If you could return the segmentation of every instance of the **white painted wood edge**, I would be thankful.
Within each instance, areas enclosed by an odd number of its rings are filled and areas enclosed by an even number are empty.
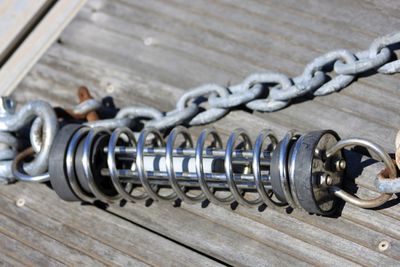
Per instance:
[[[56,2],[55,0],[34,0],[36,1],[28,0],[2,0],[0,3],[0,41],[0,61],[3,62],[3,60],[16,46],[20,42],[24,35],[32,29],[33,24],[47,12],[49,6]]]
[[[63,30],[75,16],[87,0],[59,0],[45,16],[30,34],[1,68],[0,71],[0,94],[2,96],[11,94],[14,89],[25,76],[32,67],[41,57],[52,43],[53,43]]]

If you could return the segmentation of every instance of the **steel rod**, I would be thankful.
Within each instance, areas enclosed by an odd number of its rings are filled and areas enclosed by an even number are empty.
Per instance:
[[[115,149],[115,155],[121,155],[136,156],[138,150],[134,147],[130,147],[118,146]],[[224,157],[226,149],[208,148],[203,150],[203,157]],[[167,153],[165,147],[157,147],[153,148],[149,147],[145,147],[143,153],[145,155],[159,156],[163,156]],[[195,148],[174,148],[173,151],[173,155],[188,156],[194,157],[196,154]],[[233,151],[232,157],[236,158],[240,158],[253,159],[253,150],[237,150],[239,149]],[[261,155],[261,159],[269,161],[271,160],[271,153],[268,151],[264,151]],[[104,152],[108,152],[108,148],[104,148]]]
[[[225,174],[219,173],[205,173],[205,178],[208,185],[213,188],[228,188]],[[145,172],[151,184],[164,185],[170,186],[168,172],[153,171],[149,172]],[[250,174],[235,174],[234,177],[236,183],[239,188],[246,189],[257,189],[254,181],[254,176]],[[191,173],[185,172],[183,173],[176,173],[176,177],[180,185],[184,186],[199,187],[198,178],[196,173]],[[128,182],[136,184],[141,184],[138,172],[130,170],[118,170],[118,175],[122,182]],[[273,188],[270,183],[270,177],[267,175],[262,175],[262,181],[264,185],[265,189],[269,190]],[[109,176],[110,174],[108,169],[102,169],[101,174],[105,176]]]

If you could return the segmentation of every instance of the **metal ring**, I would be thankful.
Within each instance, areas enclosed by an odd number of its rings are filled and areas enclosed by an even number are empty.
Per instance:
[[[75,161],[77,147],[80,142],[86,135],[91,128],[85,127],[77,130],[69,142],[66,154],[65,163],[68,182],[72,190],[79,199],[86,202],[91,202],[95,200],[94,196],[90,195],[82,190],[77,179],[74,161]]]
[[[205,174],[203,168],[203,154],[205,142],[208,136],[211,135],[216,144],[216,148],[222,149],[223,145],[222,141],[220,137],[214,128],[210,128],[208,129],[204,129],[201,133],[199,137],[196,145],[195,152],[196,171],[200,187],[203,192],[207,198],[209,200],[213,203],[218,205],[231,204],[234,199],[232,194],[226,197],[222,198],[218,197],[212,192],[207,183],[205,179]]]
[[[45,173],[40,175],[33,176],[23,173],[18,170],[21,166],[19,166],[22,160],[30,156],[33,156],[35,153],[34,149],[31,146],[20,153],[16,156],[12,163],[12,173],[15,178],[20,181],[29,182],[44,182],[49,181],[50,177],[49,173]]]
[[[107,203],[112,203],[121,199],[123,197],[119,194],[114,195],[116,196],[111,196],[104,193],[100,190],[96,184],[92,171],[92,167],[90,161],[91,156],[93,151],[92,150],[93,143],[96,136],[103,133],[111,135],[111,133],[107,128],[98,127],[90,130],[85,138],[84,144],[83,145],[82,164],[86,179],[88,180],[88,185],[92,193],[100,200]]]
[[[290,186],[288,172],[288,166],[287,162],[289,158],[290,144],[292,141],[297,139],[299,137],[298,136],[293,129],[286,134],[284,138],[281,142],[280,151],[275,152],[280,154],[279,155],[278,166],[280,176],[279,174],[282,189],[286,200],[291,207],[295,207],[297,206],[292,196]]]
[[[144,200],[148,198],[148,194],[144,192],[139,195],[132,195],[132,193],[127,192],[125,187],[121,183],[119,179],[119,175],[116,162],[115,155],[115,149],[121,135],[125,134],[128,138],[129,145],[136,148],[137,144],[135,137],[133,133],[129,128],[124,127],[116,129],[111,135],[108,146],[107,159],[107,163],[109,170],[111,179],[113,183],[116,190],[122,195],[124,199],[134,202]]]
[[[257,190],[264,202],[266,204],[270,207],[275,206],[283,206],[287,204],[283,202],[277,202],[271,199],[271,195],[267,192],[265,188],[261,178],[260,159],[262,152],[263,145],[266,139],[269,139],[273,147],[271,150],[272,152],[278,144],[278,141],[273,132],[269,130],[263,130],[258,136],[255,143],[253,151],[253,158],[252,167],[256,185]]]
[[[138,140],[137,149],[136,163],[137,169],[141,183],[144,188],[149,195],[153,200],[157,200],[172,201],[178,197],[174,191],[170,195],[164,196],[159,195],[156,191],[157,187],[153,187],[149,182],[148,177],[146,171],[144,167],[144,150],[146,141],[149,135],[152,134],[154,135],[158,146],[161,147],[165,146],[164,140],[161,135],[159,131],[155,128],[151,127],[144,129],[141,133]]]
[[[239,203],[246,206],[251,207],[258,205],[262,202],[262,197],[260,196],[256,199],[251,201],[246,199],[242,196],[242,192],[238,188],[234,180],[233,166],[232,165],[233,158],[232,158],[235,147],[236,140],[240,137],[243,139],[244,145],[246,150],[252,150],[252,144],[250,138],[244,129],[235,129],[231,134],[227,142],[225,156],[224,164],[226,176],[229,188],[235,199]]]
[[[295,175],[295,171],[296,157],[299,152],[299,149],[302,144],[304,138],[304,134],[298,138],[296,136],[296,142],[290,149],[290,155],[288,159],[288,170],[288,175],[289,185],[291,193],[292,198],[298,208],[303,206],[300,203],[299,198],[297,194],[295,179],[296,179]]]
[[[378,145],[368,140],[357,138],[352,138],[339,141],[332,147],[326,151],[326,157],[330,158],[329,157],[333,155],[338,151],[346,147],[353,146],[357,145],[369,149],[379,156],[386,166],[389,172],[389,178],[396,178],[397,172],[394,164],[392,160],[388,154]],[[372,208],[379,207],[391,198],[392,194],[382,193],[379,197],[372,199],[361,199],[348,193],[344,190],[336,186],[330,188],[336,196],[350,203],[363,208]]]
[[[169,176],[169,180],[172,187],[180,199],[190,204],[194,204],[204,200],[205,196],[203,192],[200,193],[196,196],[189,196],[184,192],[184,188],[180,186],[177,180],[176,175],[173,164],[173,154],[174,144],[178,136],[181,135],[185,138],[185,144],[189,144],[191,149],[193,146],[193,142],[190,135],[187,130],[187,129],[181,126],[178,126],[172,130],[167,140],[166,145],[166,169]]]

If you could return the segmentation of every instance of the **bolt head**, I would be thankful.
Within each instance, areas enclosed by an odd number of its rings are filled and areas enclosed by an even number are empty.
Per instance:
[[[325,179],[327,185],[329,185],[329,186],[333,184],[333,178],[329,175],[327,175],[326,177],[326,181]]]
[[[339,159],[341,160],[337,160],[335,163],[335,166],[337,171],[341,171],[345,170],[347,165],[345,160],[343,159]]]
[[[325,173],[321,175],[320,178],[321,185],[325,186],[329,186],[333,185],[333,180],[332,176],[327,173]]]

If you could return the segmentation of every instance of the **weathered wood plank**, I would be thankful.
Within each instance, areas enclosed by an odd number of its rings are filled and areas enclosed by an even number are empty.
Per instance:
[[[168,236],[193,248],[228,263],[237,265],[244,264],[254,266],[260,266],[267,262],[278,264],[281,259],[285,258],[285,266],[289,263],[303,265],[301,261],[279,251],[274,251],[260,243],[205,219],[182,210],[173,208],[170,204],[161,206],[146,208],[141,203],[136,205],[141,211],[122,209],[126,212],[134,212],[131,217],[123,216],[132,221]],[[106,214],[96,215],[97,211],[91,207],[85,207],[95,217],[92,223],[88,217],[74,226],[87,234],[95,237],[124,251],[143,251],[148,253],[147,257],[160,257],[154,265],[174,265],[175,260],[179,266],[189,261],[194,265],[216,265],[216,262],[208,264],[205,257],[201,263],[196,264],[195,254],[191,254],[189,250],[168,244],[145,240],[151,238],[151,234],[127,236],[132,228],[136,228],[132,224],[120,222],[113,226],[114,217]],[[23,187],[11,186],[7,191],[0,189],[0,193],[9,197],[15,197],[23,192],[38,192],[26,199],[27,205],[40,210],[44,209],[43,203],[47,203],[45,209],[50,215],[63,220],[65,224],[70,225],[85,209],[81,207],[80,214],[73,205],[66,206],[63,211],[55,204],[60,201],[56,195],[47,188],[33,185],[24,185]],[[93,227],[94,221],[103,226],[101,230]],[[173,255],[167,256],[167,251],[174,251]],[[146,247],[146,243],[152,244],[153,248]],[[186,254],[178,254],[182,249]],[[102,223],[105,217],[107,223]],[[111,210],[117,212],[118,208]]]
[[[47,188],[33,185],[28,185],[23,187],[11,186],[6,190],[0,189],[0,194],[10,199],[16,199],[29,192],[37,192],[31,197],[25,197],[26,203],[23,208],[18,208],[1,199],[2,203],[0,213],[6,214],[14,219],[22,222],[29,220],[29,226],[39,232],[63,243],[67,246],[72,247],[83,253],[100,260],[107,265],[134,266],[159,265],[166,265],[170,266],[183,265],[190,260],[192,265],[201,266],[217,266],[216,262],[186,248],[180,246],[166,239],[128,222],[92,207],[82,206],[78,203],[69,205],[61,200],[51,191]],[[166,258],[165,255],[172,252],[174,256]]]
[[[156,107],[164,111],[172,109],[180,95],[187,89],[208,82],[223,84],[240,82],[249,73],[259,71],[280,71],[289,75],[298,75],[309,61],[327,51],[345,47],[353,51],[365,49],[375,37],[397,30],[398,16],[388,16],[388,9],[372,1],[357,4],[339,0],[322,2],[318,6],[311,1],[208,1],[158,0],[145,2],[122,0],[115,1],[91,0],[62,35],[59,43],[54,45],[23,81],[14,95],[20,104],[34,98],[49,100],[55,104],[66,106],[75,104],[75,89],[82,84],[89,86],[97,99],[111,94],[117,106],[135,105]],[[167,204],[154,203],[150,208],[137,204],[109,208],[112,212],[174,241],[219,260],[237,265],[264,265],[268,258],[272,258],[271,264],[293,264],[297,262],[318,265],[398,265],[400,252],[400,209],[398,205],[381,210],[363,210],[346,204],[341,217],[337,219],[312,216],[296,210],[289,215],[283,210],[267,209],[261,212],[239,206],[235,211],[210,205],[205,209],[184,204],[179,209]],[[399,119],[397,108],[400,104],[399,75],[362,77],[340,93],[295,104],[284,110],[271,114],[234,111],[214,125],[225,139],[230,130],[239,127],[249,130],[253,138],[261,128],[273,128],[280,137],[290,128],[306,131],[324,128],[334,128],[345,138],[354,135],[368,138],[391,150]],[[19,193],[32,196],[28,208],[44,217],[44,209],[51,211],[50,220],[61,221],[93,238],[97,235],[88,223],[79,224],[70,217],[74,215],[97,214],[92,208],[59,202],[54,194],[45,187],[19,184],[9,190],[0,190],[0,194],[12,199]],[[100,233],[101,240],[125,254],[132,242],[124,240],[115,241],[106,233]],[[373,170],[359,181],[359,195],[366,197],[374,196],[370,191],[374,174]],[[113,235],[121,237],[121,233],[112,230],[106,225],[115,223],[111,215],[105,219],[99,214],[94,219]],[[378,250],[378,243],[384,240],[390,243],[389,249],[382,252]],[[13,213],[13,219],[19,221],[24,218],[22,213]],[[192,127],[191,131],[195,137],[203,127]],[[161,249],[158,256],[170,257],[167,251]],[[36,221],[35,231],[45,231]],[[137,247],[134,253],[148,256],[152,253],[137,252]],[[51,231],[52,238],[61,238]],[[54,204],[46,207],[46,200]]]
[[[59,0],[38,24],[35,28],[24,41],[15,51],[1,67],[0,72],[0,91],[1,95],[9,95],[30,69],[43,54],[54,41],[87,0]]]
[[[20,267],[25,266],[20,262],[13,258],[4,254],[0,251],[0,266],[3,267]]]
[[[21,233],[20,230],[26,228],[26,226],[16,227],[12,233],[15,239],[25,239],[31,235],[30,231],[34,232],[39,232],[41,237],[48,240],[50,238],[55,239],[50,242],[45,242],[42,246],[49,250],[51,254],[56,254],[57,250],[53,251],[51,246],[46,248],[57,240],[62,244],[65,244],[66,248],[60,251],[66,255],[56,255],[61,261],[65,257],[69,265],[76,265],[93,262],[91,259],[85,260],[80,259],[87,257],[86,255],[103,262],[107,265],[139,266],[143,263],[116,250],[111,247],[100,242],[96,239],[88,238],[85,234],[66,225],[62,222],[58,222],[48,218],[47,214],[42,215],[25,207],[18,207],[3,195],[1,200],[3,209],[0,212],[7,216],[1,224],[8,224],[15,220],[14,224],[28,223],[30,230],[28,233]],[[107,259],[102,256],[109,255]],[[71,252],[71,248],[77,251]],[[60,243],[56,245],[60,248]],[[99,265],[99,263],[93,265]]]
[[[0,230],[0,251],[6,255],[6,256],[11,258],[16,259],[24,265],[27,266],[50,266],[48,265],[55,266],[67,266],[60,262],[55,259],[41,253],[33,248],[22,243],[6,235]]]
[[[19,1],[5,0],[0,3],[0,38],[2,41],[0,44],[0,62],[2,62],[4,58],[15,46],[20,40],[24,34],[28,32],[34,22],[42,13],[46,8],[52,1],[50,0],[43,0],[33,1],[25,0]]]
[[[66,265],[81,265],[86,264],[94,266],[94,265],[101,266],[106,266],[100,262],[93,259],[72,249],[53,239],[48,237],[45,233],[38,232],[32,229],[32,228],[14,220],[0,213],[0,232],[4,233],[10,237],[34,248],[42,253],[47,256],[52,257],[56,259]],[[10,207],[10,202],[6,204]]]

